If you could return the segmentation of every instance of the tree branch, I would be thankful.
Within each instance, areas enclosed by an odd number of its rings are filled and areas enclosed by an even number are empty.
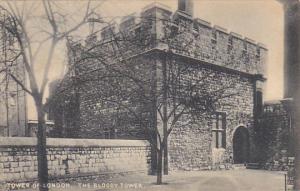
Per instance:
[[[52,60],[54,52],[56,45],[57,42],[53,39],[52,40],[50,48],[48,55],[47,61],[45,66],[44,73],[41,86],[40,90],[39,94],[40,93],[42,97],[43,97],[43,96],[45,89],[46,86],[48,81],[49,70],[51,66],[52,62]]]
[[[13,79],[17,84],[19,84],[24,91],[33,96],[32,92],[28,89],[26,87],[19,79],[16,79],[18,78],[11,73],[9,71],[8,73]]]

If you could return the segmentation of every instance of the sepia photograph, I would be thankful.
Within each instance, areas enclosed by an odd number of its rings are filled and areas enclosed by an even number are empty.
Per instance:
[[[300,0],[0,0],[0,190],[9,191],[172,191],[300,191]]]

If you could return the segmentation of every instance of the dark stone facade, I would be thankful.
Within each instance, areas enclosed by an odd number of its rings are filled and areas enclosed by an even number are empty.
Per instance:
[[[218,26],[213,27],[207,22],[200,19],[194,19],[180,11],[174,14],[164,6],[155,4],[144,8],[140,17],[129,16],[123,19],[121,24],[104,28],[100,34],[93,34],[88,37],[85,44],[81,43],[69,43],[69,71],[58,87],[52,101],[54,106],[57,135],[68,137],[103,138],[142,139],[150,137],[146,129],[161,129],[162,124],[155,106],[160,102],[161,96],[156,94],[163,85],[162,66],[167,61],[167,72],[180,68],[186,68],[185,72],[177,76],[181,80],[173,87],[183,87],[178,91],[184,91],[188,84],[199,83],[201,88],[197,89],[197,93],[213,97],[220,91],[220,99],[214,103],[214,112],[202,112],[200,117],[193,119],[189,114],[183,115],[177,122],[168,140],[170,167],[174,169],[194,170],[215,168],[232,161],[237,153],[233,153],[234,148],[235,132],[239,129],[244,129],[249,139],[245,141],[245,147],[249,162],[257,159],[255,141],[257,117],[255,113],[259,109],[262,89],[260,84],[264,81],[264,66],[266,62],[267,50],[262,44],[257,44],[252,40],[235,33],[228,33],[226,29]],[[143,99],[134,79],[143,80],[143,93],[148,99]],[[124,71],[130,78],[119,78],[119,71]],[[112,97],[122,101],[117,104],[111,101]],[[117,68],[111,69],[114,64],[119,64]],[[101,34],[101,40],[97,39]],[[169,88],[173,91],[177,88]],[[110,97],[110,101],[104,100]],[[237,145],[236,150],[241,149]],[[167,109],[171,110],[170,104]]]
[[[233,81],[234,85],[234,88],[228,90],[236,93],[240,92],[227,98],[223,98],[219,103],[217,111],[225,113],[226,118],[225,137],[226,142],[224,147],[216,148],[213,143],[214,142],[213,131],[216,120],[208,115],[204,116],[198,121],[191,124],[185,125],[187,119],[183,117],[181,119],[176,127],[173,131],[169,143],[169,152],[171,168],[176,169],[192,170],[203,169],[209,169],[217,167],[226,163],[231,163],[230,158],[233,158],[233,137],[237,128],[239,127],[247,129],[250,135],[250,145],[249,152],[251,152],[250,158],[248,158],[249,162],[256,160],[256,156],[254,154],[256,150],[253,137],[255,137],[253,108],[254,106],[253,80],[236,74],[229,74],[222,71],[209,80],[209,88],[214,88],[218,89],[227,85],[221,82]],[[198,68],[202,71],[206,69]]]
[[[258,143],[260,150],[260,162],[267,167],[268,165],[272,165],[275,161],[283,167],[288,165],[288,157],[294,157],[295,145],[294,140],[294,126],[293,121],[292,106],[293,102],[292,99],[281,99],[283,100],[269,101],[264,103],[264,111],[259,120]]]

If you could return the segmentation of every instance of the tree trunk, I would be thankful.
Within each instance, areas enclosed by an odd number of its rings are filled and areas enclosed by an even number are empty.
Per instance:
[[[164,141],[163,146],[164,144],[163,153],[163,165],[164,175],[168,175],[168,143],[167,128],[167,121],[165,121],[163,122],[164,136]]]
[[[158,156],[157,163],[157,185],[163,184],[162,183],[162,166],[163,154],[162,156],[163,152],[161,147],[160,150],[157,151]]]
[[[37,143],[37,152],[38,168],[38,172],[39,190],[42,191],[48,191],[47,185],[48,183],[48,165],[47,160],[46,141],[46,134],[45,115],[42,105],[42,101],[41,100],[37,100],[36,103],[36,107],[38,115],[38,124]]]
[[[157,173],[157,165],[158,163],[157,158],[158,158],[157,154],[158,152],[156,148],[157,148],[157,144],[154,140],[151,147],[151,168],[150,172],[153,176],[154,175]]]
[[[168,105],[167,101],[168,103],[167,82],[167,65],[166,56],[162,64],[162,72],[163,80],[162,78],[163,88],[162,90],[163,92],[162,106],[163,112],[163,119],[162,117],[163,125],[163,134],[164,146],[163,153],[164,157],[163,158],[163,166],[164,174],[167,175],[168,173],[168,150],[167,137],[168,137],[167,133],[168,127]]]

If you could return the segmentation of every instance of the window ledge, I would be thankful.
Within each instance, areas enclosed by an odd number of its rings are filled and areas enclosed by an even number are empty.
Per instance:
[[[212,129],[212,131],[224,131],[224,129]]]
[[[223,148],[213,148],[213,151],[225,151],[227,149]]]

